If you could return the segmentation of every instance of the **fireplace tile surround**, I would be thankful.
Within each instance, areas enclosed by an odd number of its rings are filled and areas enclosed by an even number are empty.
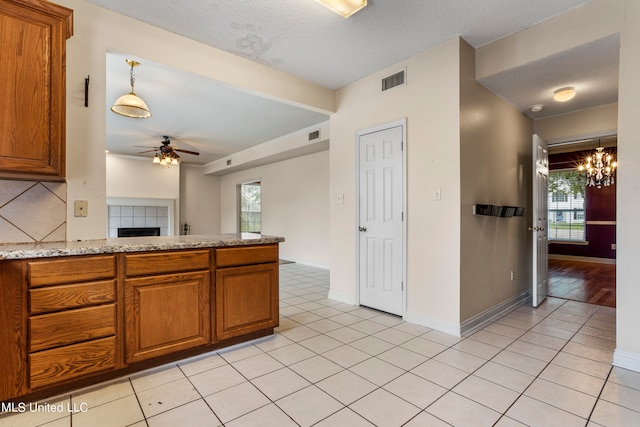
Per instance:
[[[160,227],[160,235],[165,236],[169,235],[169,209],[165,206],[137,206],[109,205],[108,210],[109,238],[118,238],[118,228],[141,227]]]

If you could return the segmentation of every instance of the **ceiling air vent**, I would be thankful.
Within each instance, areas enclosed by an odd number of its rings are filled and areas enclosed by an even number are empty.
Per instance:
[[[385,91],[394,87],[405,84],[405,75],[406,69],[389,76],[382,79],[382,91]]]
[[[308,139],[309,141],[313,141],[319,139],[320,137],[320,131],[318,130],[311,132],[308,135]]]

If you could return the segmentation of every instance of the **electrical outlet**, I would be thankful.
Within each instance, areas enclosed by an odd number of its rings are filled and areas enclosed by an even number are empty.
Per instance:
[[[339,204],[344,204],[344,194],[338,194],[336,197],[336,203]]]

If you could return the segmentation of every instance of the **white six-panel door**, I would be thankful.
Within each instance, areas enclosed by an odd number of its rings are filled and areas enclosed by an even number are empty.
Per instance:
[[[403,279],[404,253],[403,230],[403,190],[404,186],[403,159],[403,126],[394,126],[389,128],[359,135],[359,232],[359,300],[362,305],[399,315],[403,315],[404,287]]]

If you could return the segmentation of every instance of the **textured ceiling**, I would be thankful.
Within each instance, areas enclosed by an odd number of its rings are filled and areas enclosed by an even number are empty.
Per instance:
[[[342,18],[313,0],[153,0],[90,0],[91,2],[187,37],[280,69],[331,89],[336,89],[383,68],[459,35],[476,48],[484,45],[590,1],[582,0],[369,0],[369,5],[348,19]]]
[[[370,0],[367,7],[346,20],[312,0],[154,0],[87,0],[95,4],[300,77],[331,89],[336,89],[456,36],[461,36],[475,48],[485,45],[591,1],[583,0]],[[240,92],[214,81],[176,71],[135,57],[144,64],[136,69],[136,89],[152,108],[154,115],[151,119],[133,121],[108,113],[107,147],[114,152],[123,152],[126,145],[159,145],[162,135],[170,135],[177,146],[203,153],[198,159],[184,154],[183,159],[189,162],[204,163],[307,126],[327,120],[326,116]],[[610,37],[482,80],[483,84],[531,117],[543,117],[617,101],[617,65],[619,38]],[[128,71],[124,54],[108,54],[107,87],[108,103],[128,91]],[[572,103],[553,105],[547,101],[555,88],[568,85],[576,86],[580,92]],[[172,102],[178,89],[182,98],[189,97],[188,108]],[[532,113],[528,108],[535,104],[545,104],[542,113]],[[247,117],[251,119],[252,126],[246,126]]]

